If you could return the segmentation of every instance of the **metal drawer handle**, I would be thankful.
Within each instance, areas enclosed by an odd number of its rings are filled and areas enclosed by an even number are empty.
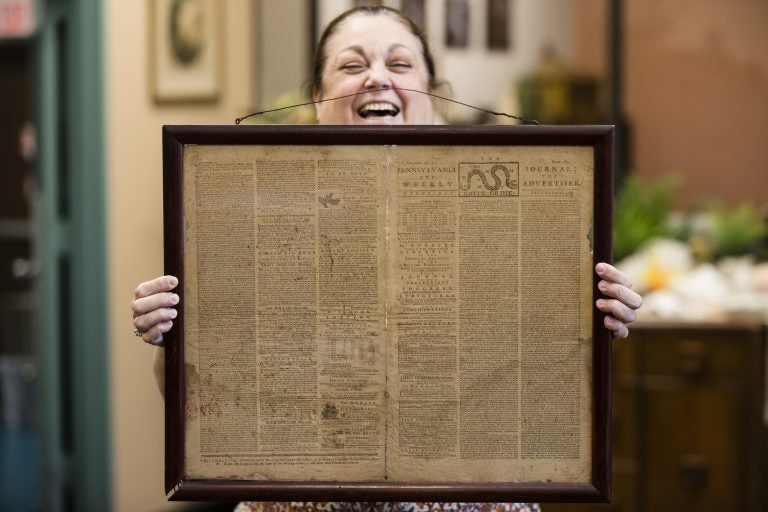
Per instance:
[[[703,342],[695,340],[681,340],[677,346],[677,352],[680,366],[680,370],[683,375],[690,378],[700,378],[704,376],[707,370],[708,352],[708,346]]]
[[[683,487],[690,491],[697,491],[703,489],[708,483],[710,468],[708,463],[705,457],[701,455],[687,454],[682,456],[678,464],[678,469],[680,477],[681,483]]]

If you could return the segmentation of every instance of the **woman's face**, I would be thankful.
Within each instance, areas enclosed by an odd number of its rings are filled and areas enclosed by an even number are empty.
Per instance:
[[[388,89],[316,104],[317,119],[320,124],[433,124],[432,104],[429,96],[419,93],[400,90],[396,88],[405,88],[428,92],[429,79],[420,41],[397,19],[389,15],[375,15],[357,14],[343,21],[328,41],[326,47],[326,60],[322,78],[322,90],[315,93],[315,100],[330,98],[383,88]]]

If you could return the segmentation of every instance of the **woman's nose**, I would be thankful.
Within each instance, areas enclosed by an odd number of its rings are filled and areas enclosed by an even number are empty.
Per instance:
[[[369,67],[368,72],[364,86],[369,89],[382,88],[390,88],[392,85],[391,74],[385,65],[374,65]]]

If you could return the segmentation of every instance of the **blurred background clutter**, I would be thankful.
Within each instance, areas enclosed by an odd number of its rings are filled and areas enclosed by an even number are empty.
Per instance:
[[[0,509],[19,511],[147,511],[216,509],[166,502],[163,489],[163,405],[152,375],[152,349],[133,338],[129,304],[135,284],[163,273],[161,125],[166,124],[227,124],[251,112],[303,102],[313,48],[323,26],[343,10],[361,2],[350,0],[102,0],[0,0]],[[614,497],[612,505],[544,505],[544,510],[622,510],[768,511],[768,359],[768,3],[764,0],[386,0],[380,3],[403,9],[424,27],[433,46],[438,73],[450,84],[442,92],[459,101],[552,124],[616,124],[615,262],[631,275],[646,303],[628,341],[614,343]],[[436,99],[441,123],[494,123],[500,120]],[[311,106],[248,120],[261,123],[314,123]]]

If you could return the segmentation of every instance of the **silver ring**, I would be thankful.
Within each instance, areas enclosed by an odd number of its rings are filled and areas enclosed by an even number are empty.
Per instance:
[[[143,337],[146,331],[142,331],[137,328],[135,328],[133,332],[134,335],[138,337]]]

